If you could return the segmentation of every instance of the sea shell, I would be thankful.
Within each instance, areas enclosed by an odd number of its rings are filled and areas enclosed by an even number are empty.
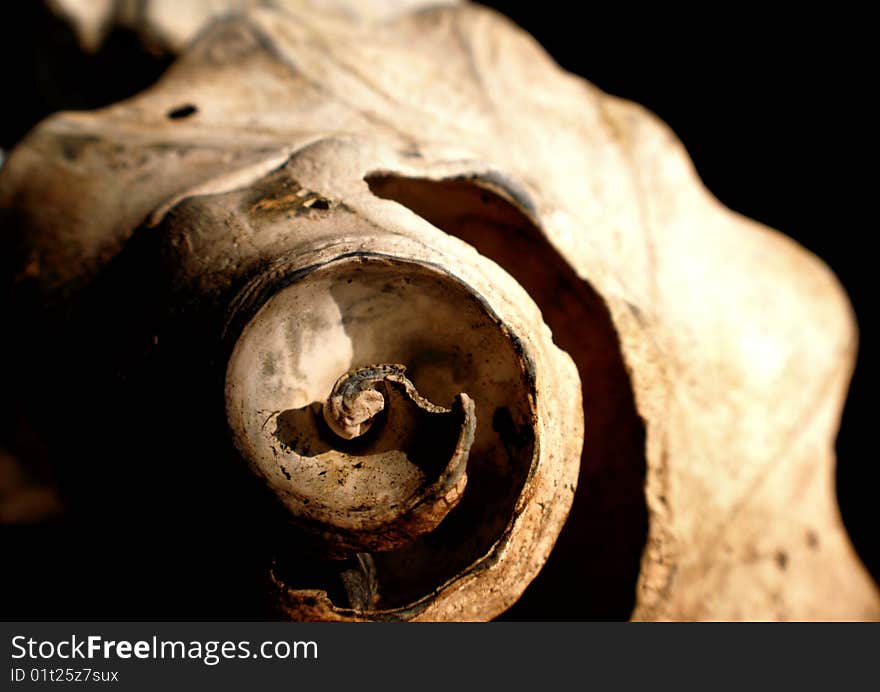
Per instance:
[[[701,185],[681,144],[655,116],[560,70],[531,38],[491,10],[456,4],[371,16],[313,12],[305,3],[285,2],[211,24],[154,88],[96,113],[58,113],[39,126],[13,151],[0,173],[0,202],[14,234],[16,290],[41,304],[77,306],[109,291],[133,291],[135,275],[163,294],[125,336],[161,325],[178,372],[206,352],[204,367],[224,382],[203,393],[212,406],[225,396],[227,438],[288,511],[302,560],[333,557],[346,597],[297,584],[297,563],[283,545],[269,573],[282,613],[302,619],[489,619],[510,608],[542,568],[572,508],[545,579],[563,598],[593,601],[634,599],[635,619],[864,619],[880,617],[878,590],[857,559],[840,524],[832,489],[833,439],[853,362],[857,333],[847,298],[828,268],[792,241],[722,207]],[[284,432],[299,410],[312,424],[336,382],[353,368],[401,363],[421,396],[445,410],[472,398],[476,425],[462,485],[452,484],[448,510],[417,532],[385,530],[395,521],[358,521],[357,515],[417,498],[430,482],[406,453],[387,465],[366,448],[361,469],[344,441],[305,453]],[[459,452],[460,427],[443,441],[451,459]],[[342,494],[320,485],[330,476]]]

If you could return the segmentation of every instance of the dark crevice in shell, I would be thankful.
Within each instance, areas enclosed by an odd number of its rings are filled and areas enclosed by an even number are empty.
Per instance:
[[[647,540],[648,514],[644,492],[646,468],[644,424],[637,411],[630,379],[622,356],[618,337],[605,303],[545,238],[531,214],[532,207],[525,192],[494,175],[440,180],[406,177],[384,173],[366,177],[373,194],[402,204],[437,227],[469,243],[512,275],[537,303],[557,345],[572,356],[580,373],[584,406],[585,440],[578,486],[570,516],[545,567],[517,603],[504,615],[504,619],[627,620],[633,610],[642,553]],[[504,422],[502,414],[496,422],[504,432]]]

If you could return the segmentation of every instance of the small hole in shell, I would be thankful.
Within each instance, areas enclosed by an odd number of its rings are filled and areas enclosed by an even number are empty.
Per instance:
[[[176,120],[187,118],[198,112],[198,108],[194,105],[190,104],[183,104],[168,111],[167,116],[169,119]]]

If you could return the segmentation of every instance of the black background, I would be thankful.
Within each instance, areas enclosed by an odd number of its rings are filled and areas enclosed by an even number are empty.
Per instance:
[[[859,320],[861,335],[859,360],[838,439],[838,493],[842,515],[859,553],[876,578],[880,578],[879,514],[875,498],[880,482],[880,467],[871,444],[872,389],[877,367],[873,357],[877,339],[869,282],[877,272],[870,237],[875,228],[874,197],[875,114],[870,104],[875,81],[868,62],[872,54],[867,17],[836,7],[834,13],[804,10],[776,16],[740,5],[720,9],[673,12],[668,9],[646,11],[629,3],[599,11],[590,4],[490,2],[536,37],[559,63],[610,93],[637,101],[664,119],[684,142],[706,186],[727,206],[784,232],[824,259],[835,271],[849,293]],[[27,0],[0,4],[0,62],[3,70],[0,145],[7,150],[41,118],[56,110],[93,108],[131,95],[154,81],[171,60],[145,54],[131,35],[117,31],[97,57],[80,54],[69,31],[50,17],[39,2]]]

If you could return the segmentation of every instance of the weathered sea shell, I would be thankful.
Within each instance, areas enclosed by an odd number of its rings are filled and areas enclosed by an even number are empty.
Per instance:
[[[543,566],[570,510],[580,464],[576,502],[547,577],[584,599],[623,598],[633,590],[636,619],[812,619],[880,617],[877,589],[855,556],[841,525],[832,491],[833,439],[853,362],[856,332],[848,301],[828,268],[793,242],[723,208],[700,184],[679,141],[652,115],[559,70],[533,40],[492,11],[465,4],[351,19],[291,2],[217,22],[205,31],[155,87],[129,100],[94,113],[63,113],[48,119],[12,152],[0,175],[0,203],[15,234],[17,290],[57,306],[83,303],[139,275],[166,289],[149,313],[193,364],[213,337],[218,345],[206,364],[225,381],[204,396],[215,404],[222,396],[236,448],[292,514],[300,555],[338,558],[347,601],[297,583],[297,561],[282,556],[270,572],[282,612],[296,619],[487,619],[510,607]],[[437,474],[421,474],[409,453],[386,465],[381,433],[356,450],[321,434],[316,410],[350,369],[401,363],[424,399],[445,409],[472,398],[477,422],[465,469],[443,512],[403,530],[391,505],[418,501]],[[444,448],[452,460],[463,451],[461,415]],[[304,435],[328,448],[296,447]]]

